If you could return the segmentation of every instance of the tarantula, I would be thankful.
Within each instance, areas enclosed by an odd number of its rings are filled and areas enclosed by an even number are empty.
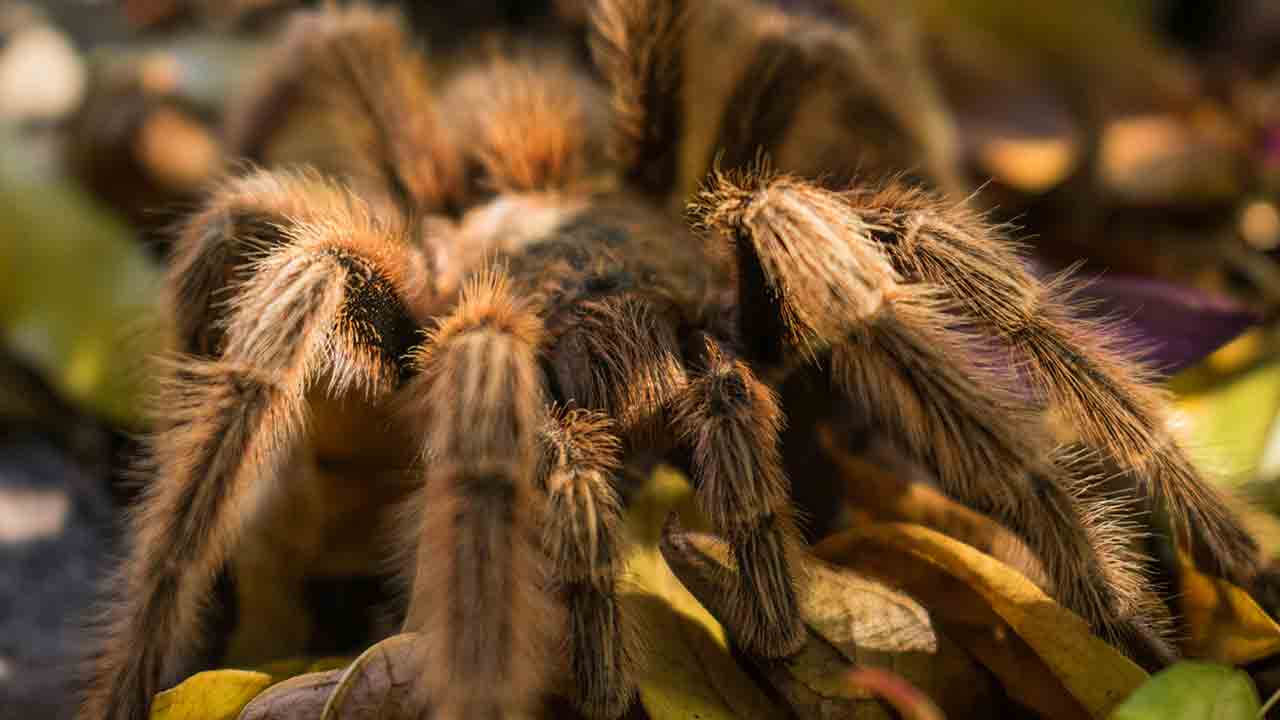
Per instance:
[[[689,473],[701,510],[730,545],[736,569],[725,625],[740,648],[765,657],[784,657],[802,645],[800,538],[790,485],[817,482],[780,442],[784,422],[809,423],[816,412],[859,418],[933,472],[943,490],[1011,528],[1043,562],[1054,596],[1138,661],[1157,666],[1173,656],[1143,574],[1151,559],[1136,556],[1117,529],[1148,503],[1162,503],[1202,568],[1246,585],[1256,572],[1256,549],[1166,429],[1163,400],[1137,367],[1110,348],[1105,331],[1075,316],[1068,280],[1042,284],[1025,270],[1014,246],[961,204],[896,185],[836,190],[752,160],[777,148],[787,78],[743,76],[712,144],[722,163],[700,165],[706,179],[681,216],[677,175],[690,156],[683,142],[689,9],[672,0],[602,0],[590,15],[596,79],[562,63],[503,56],[459,68],[438,93],[392,14],[359,7],[302,13],[293,23],[278,58],[231,120],[230,143],[246,157],[261,159],[300,97],[320,91],[341,123],[325,158],[332,180],[313,170],[257,170],[226,182],[181,229],[168,288],[179,354],[165,364],[151,483],[132,521],[132,544],[94,665],[83,720],[145,718],[154,692],[186,674],[201,643],[201,607],[222,567],[259,563],[276,582],[261,600],[268,605],[319,558],[351,569],[393,555],[408,592],[402,627],[420,633],[418,705],[446,717],[508,717],[530,710],[562,659],[577,708],[594,719],[621,716],[636,691],[636,632],[617,600],[623,469],[661,457]],[[1143,501],[1123,504],[1088,490],[1080,468],[1056,448],[1051,414],[1075,429],[1077,444],[1128,477]],[[746,66],[797,71],[819,56],[782,38]],[[287,605],[270,612],[264,634],[286,643],[304,634]],[[797,377],[824,389],[824,404],[790,403],[788,385]],[[299,518],[317,522],[309,556],[296,536]],[[386,526],[398,555],[379,543]]]

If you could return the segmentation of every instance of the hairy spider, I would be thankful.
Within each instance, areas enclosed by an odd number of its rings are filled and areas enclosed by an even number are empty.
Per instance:
[[[1143,574],[1151,559],[1135,555],[1122,529],[1148,502],[1161,502],[1203,568],[1246,585],[1256,571],[1256,549],[1166,429],[1163,398],[1097,327],[1075,317],[1068,280],[1044,285],[1026,272],[1014,247],[963,206],[898,186],[837,191],[751,163],[759,151],[774,152],[786,109],[768,105],[784,78],[742,76],[712,145],[730,168],[711,170],[682,218],[677,177],[684,162],[687,12],[674,0],[602,0],[590,15],[597,80],[534,54],[460,65],[437,94],[393,15],[360,7],[300,14],[258,86],[231,118],[230,141],[244,156],[261,161],[300,98],[323,95],[337,130],[314,155],[326,171],[255,171],[225,183],[180,233],[168,289],[179,354],[165,365],[151,483],[132,521],[132,543],[95,663],[83,720],[145,718],[154,692],[187,673],[201,644],[201,607],[224,566],[266,573],[264,634],[293,651],[305,649],[307,630],[282,598],[307,570],[359,570],[394,554],[408,589],[402,627],[421,634],[418,704],[446,717],[508,717],[529,711],[562,661],[577,708],[595,719],[621,716],[635,695],[636,633],[617,600],[621,469],[658,457],[679,464],[693,480],[700,508],[732,547],[736,568],[726,626],[742,649],[768,657],[786,656],[804,641],[796,601],[803,579],[790,484],[816,482],[779,441],[785,421],[811,425],[815,412],[860,418],[934,473],[942,489],[1011,528],[1040,557],[1056,598],[1133,657],[1155,666],[1174,656]],[[1089,492],[1081,469],[1056,448],[1049,416],[1065,419],[1089,454],[1125,473],[1144,500],[1130,505]],[[799,73],[821,54],[779,38],[747,66]],[[789,405],[783,384],[799,376],[829,389],[825,403]],[[995,346],[1009,350],[1019,370],[997,367]]]

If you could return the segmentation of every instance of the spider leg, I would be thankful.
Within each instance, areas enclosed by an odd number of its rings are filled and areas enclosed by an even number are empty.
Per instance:
[[[601,411],[617,419],[619,430],[629,448],[663,448],[664,438],[672,429],[693,453],[692,479],[698,488],[699,503],[734,546],[740,571],[734,593],[732,628],[738,641],[751,651],[776,658],[795,649],[803,638],[797,607],[795,550],[797,538],[790,513],[788,486],[781,468],[777,437],[783,419],[775,397],[746,367],[709,339],[702,350],[704,371],[698,378],[688,379],[675,326],[654,300],[622,295],[582,303],[573,311],[571,329],[559,335],[550,356],[556,385],[563,400]]]
[[[489,270],[472,279],[465,287],[454,312],[442,320],[414,357],[420,373],[407,388],[410,415],[422,423],[427,455],[427,479],[419,543],[406,629],[422,632],[420,701],[441,718],[486,718],[525,716],[539,697],[552,636],[561,627],[545,589],[546,579],[538,532],[541,527],[535,481],[539,435],[544,419],[545,399],[538,359],[544,326],[532,309],[518,302],[504,273]]]
[[[798,607],[799,537],[792,515],[789,483],[783,468],[778,438],[784,419],[777,397],[747,366],[710,338],[705,338],[703,372],[692,379],[677,405],[675,426],[692,449],[692,468],[699,506],[732,549],[738,572],[729,587],[728,622],[735,639],[749,651],[768,657],[781,657],[797,651],[806,638]]]
[[[924,196],[898,191],[850,195],[851,211],[874,227],[900,272],[908,278],[946,288],[967,315],[998,331],[1029,363],[1029,376],[1079,430],[1086,444],[1127,471],[1143,495],[1166,505],[1180,537],[1204,569],[1247,587],[1258,570],[1258,547],[1195,467],[1165,421],[1165,398],[1150,384],[1142,368],[1116,350],[1106,330],[1072,315],[1072,287],[1066,279],[1042,284],[1027,271],[1016,250],[970,213],[943,205]]]
[[[447,86],[442,99],[448,121],[458,137],[468,139],[461,151],[485,191],[507,193],[571,190],[585,182],[589,164],[600,154],[596,139],[602,137],[599,107],[602,103],[593,85],[577,74],[564,60],[550,59],[536,63],[525,59],[496,56],[480,67],[464,70]]]
[[[540,485],[548,497],[542,543],[555,570],[559,595],[569,614],[568,652],[570,671],[575,684],[575,705],[584,715],[594,718],[618,718],[629,708],[635,694],[636,630],[626,619],[616,595],[621,563],[621,502],[614,485],[621,444],[612,431],[612,423],[605,415],[588,410],[553,410],[544,434]]]
[[[1145,622],[1134,611],[1142,578],[1104,537],[1107,527],[1088,524],[1094,517],[1081,511],[1071,492],[1071,476],[1049,458],[1048,428],[1037,412],[974,355],[975,340],[953,329],[954,322],[929,285],[903,284],[884,251],[869,239],[869,229],[840,196],[788,178],[750,178],[739,182],[717,174],[692,210],[700,225],[721,233],[734,243],[739,263],[743,342],[764,366],[794,363],[793,357],[814,359],[829,352],[832,379],[867,417],[882,426],[907,453],[932,470],[947,493],[992,515],[1024,539],[1044,563],[1059,601],[1084,616],[1099,633],[1115,642],[1151,635],[1129,627]],[[1136,655],[1169,656],[1167,647],[1129,649]]]
[[[225,129],[231,154],[265,165],[277,161],[274,143],[306,106],[322,110],[332,128],[331,138],[338,146],[322,152],[326,171],[345,178],[369,194],[379,194],[392,200],[407,216],[456,208],[464,193],[463,163],[439,117],[428,80],[431,74],[393,11],[353,5],[296,13],[245,95],[235,101]]]
[[[952,154],[955,132],[917,47],[908,42],[907,13],[860,12],[838,21],[792,13],[760,3],[735,0],[711,0],[700,5],[699,14],[690,23],[689,34],[715,33],[690,48],[685,98],[698,98],[687,114],[687,144],[706,141],[706,148],[688,149],[702,159],[700,169],[746,170],[764,156],[777,168],[802,176],[837,181],[855,174],[876,177],[913,168],[928,170],[932,180],[948,188],[961,187]],[[741,62],[703,74],[710,54],[740,56]],[[714,125],[703,119],[706,107],[720,112]],[[855,14],[847,3],[840,14]]]
[[[675,326],[654,301],[630,295],[615,295],[593,300],[581,301],[553,320],[557,326],[564,325],[549,353],[550,371],[560,402],[606,413],[617,422],[617,432],[628,448],[659,445],[667,424],[667,412],[687,382]]]
[[[91,687],[80,717],[90,720],[145,718],[154,693],[177,675],[199,639],[200,608],[216,573],[231,553],[244,527],[251,501],[274,476],[303,431],[306,389],[321,373],[329,377],[330,391],[382,394],[393,388],[399,379],[397,335],[381,331],[405,324],[404,288],[383,272],[394,244],[370,222],[337,216],[330,225],[297,225],[282,229],[289,241],[259,259],[229,305],[223,348],[217,358],[189,357],[169,363],[160,405],[168,415],[151,448],[156,474],[132,520],[132,545],[118,585],[122,599],[110,610],[101,646],[91,668]]]
[[[399,234],[394,228],[374,228],[371,209],[361,199],[315,172],[277,172],[259,171],[224,182],[205,206],[182,226],[175,248],[165,289],[167,306],[172,309],[176,348],[181,352],[212,359],[221,355],[230,307],[226,301],[237,283],[243,281],[253,265],[252,261],[291,242],[285,229],[292,225],[315,225],[347,223],[359,233]],[[395,282],[404,283],[408,292],[416,292],[425,275],[425,261],[415,251],[407,250],[382,267],[396,273]],[[417,332],[415,328],[400,328],[398,334]],[[375,258],[383,252],[375,245],[371,249]]]
[[[601,0],[592,7],[590,43],[594,59],[612,93],[611,104],[615,121],[610,153],[630,184],[653,197],[666,197],[678,179],[684,111],[680,96],[682,86],[684,30],[686,8],[683,0]]]

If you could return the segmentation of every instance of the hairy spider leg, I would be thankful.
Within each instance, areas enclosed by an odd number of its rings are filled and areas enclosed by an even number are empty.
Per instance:
[[[403,278],[383,274],[380,268],[413,266],[377,223],[345,214],[324,223],[277,226],[284,239],[275,249],[251,263],[249,274],[229,305],[223,346],[217,358],[181,357],[167,363],[160,401],[166,420],[151,446],[156,474],[132,519],[132,547],[117,587],[122,596],[106,620],[101,648],[93,662],[91,688],[81,716],[95,720],[145,718],[153,694],[178,673],[185,658],[198,643],[201,606],[215,574],[229,556],[244,525],[248,500],[257,484],[276,481],[277,470],[303,432],[306,389],[321,374],[329,378],[331,392],[385,393],[395,386],[400,372],[396,365],[398,334],[386,330],[405,327]],[[208,237],[197,229],[191,237]],[[234,247],[236,238],[223,238]]]

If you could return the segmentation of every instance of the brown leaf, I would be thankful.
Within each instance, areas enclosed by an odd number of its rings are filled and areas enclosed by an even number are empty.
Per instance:
[[[990,679],[957,644],[936,632],[928,612],[913,599],[874,580],[860,577],[846,570],[809,557],[805,564],[806,581],[801,598],[801,611],[811,638],[800,652],[783,663],[759,662],[759,670],[802,717],[892,718],[874,692],[849,683],[848,673],[855,667],[879,667],[920,688],[956,717],[992,714]],[[672,533],[664,545],[664,554],[685,585],[713,612],[725,613],[720,585],[731,573],[727,550],[722,540],[702,533]]]
[[[902,524],[881,524],[832,536],[814,548],[816,555],[898,586],[929,608],[936,626],[979,659],[998,677],[1011,697],[1049,718],[1083,718],[1104,716],[1147,678],[1147,674],[1092,633],[1084,620],[1057,604],[1017,571],[961,542],[924,527]]]
[[[412,651],[417,634],[408,633],[394,636],[374,645],[359,656],[342,674],[320,716],[325,720],[357,720],[390,717],[409,716],[409,696],[419,668]]]
[[[296,676],[272,686],[253,699],[241,712],[238,720],[296,720],[319,717],[343,673],[342,669],[324,672],[317,672]]]
[[[839,470],[846,504],[855,509],[863,524],[875,522],[899,522],[925,526],[961,541],[1015,568],[1042,588],[1048,587],[1047,577],[1038,559],[1021,540],[999,523],[943,494],[924,475],[923,469],[909,465],[885,448],[872,447],[870,458],[849,453],[849,444],[837,437],[838,428],[823,424],[817,430],[820,447]]]

